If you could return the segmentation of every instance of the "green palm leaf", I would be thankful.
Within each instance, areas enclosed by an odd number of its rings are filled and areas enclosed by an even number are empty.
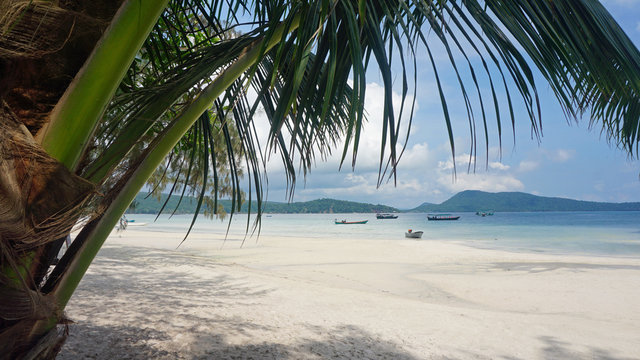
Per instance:
[[[342,140],[341,164],[356,164],[365,119],[364,102],[368,78],[378,72],[385,88],[384,96],[378,184],[395,178],[396,168],[409,138],[418,87],[416,55],[426,53],[441,104],[453,156],[455,151],[452,117],[444,83],[445,74],[452,73],[468,117],[472,157],[476,152],[478,130],[489,147],[489,123],[495,115],[500,143],[506,117],[514,124],[519,101],[535,135],[543,134],[536,76],[538,72],[545,78],[570,120],[587,114],[591,127],[599,126],[611,142],[638,157],[640,106],[640,53],[598,1],[502,0],[418,1],[383,0],[265,1],[171,0],[162,15],[146,19],[146,30],[158,20],[149,37],[143,30],[115,61],[108,60],[116,53],[100,51],[85,64],[87,72],[110,83],[88,95],[72,87],[67,93],[49,126],[56,135],[42,137],[46,149],[83,177],[100,186],[102,191],[84,200],[95,213],[43,286],[31,281],[29,290],[51,294],[63,307],[101,245],[131,201],[155,171],[158,191],[171,185],[171,191],[199,193],[199,208],[211,206],[215,212],[219,196],[232,197],[235,212],[245,200],[258,202],[258,212],[264,196],[265,164],[274,152],[284,164],[291,197],[300,171],[306,176],[316,161],[329,155]],[[264,111],[270,130],[266,143],[261,144],[256,131],[257,113]],[[39,334],[53,326],[56,316],[36,324],[33,334]],[[134,28],[137,12],[123,10],[124,23]],[[93,104],[90,111],[79,114],[73,104]],[[392,92],[398,88],[401,96],[400,107],[394,107]],[[74,140],[60,136],[72,127]],[[115,30],[106,31],[104,39],[114,38]],[[481,91],[484,83],[489,83],[490,95]],[[400,84],[395,84],[394,72],[401,74]],[[407,127],[400,125],[408,111]],[[163,162],[168,168],[156,170]],[[435,58],[443,53],[444,62]],[[100,72],[108,68],[109,77]],[[1,34],[0,45],[7,43]],[[241,182],[246,175],[248,187]]]

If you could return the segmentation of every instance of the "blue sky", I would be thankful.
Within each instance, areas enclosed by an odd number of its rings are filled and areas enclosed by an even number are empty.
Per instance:
[[[511,124],[503,125],[502,147],[500,151],[496,128],[490,119],[488,163],[483,134],[479,134],[475,171],[466,172],[469,162],[470,138],[468,121],[455,79],[445,74],[443,81],[452,112],[456,151],[457,177],[453,178],[452,156],[438,95],[429,64],[419,56],[417,110],[406,151],[398,168],[397,184],[387,183],[377,188],[380,135],[383,96],[381,79],[374,73],[369,75],[365,106],[369,116],[362,139],[355,171],[349,165],[338,171],[339,151],[324,162],[318,162],[306,179],[298,181],[293,201],[305,201],[326,197],[354,201],[385,204],[402,208],[413,208],[424,202],[440,203],[460,191],[470,189],[489,191],[521,191],[539,195],[608,202],[640,201],[640,161],[631,159],[621,150],[609,145],[598,128],[589,129],[587,116],[577,123],[568,123],[547,85],[539,76],[537,82],[542,108],[543,136],[539,142],[532,138],[529,118],[520,110],[516,115],[515,138]],[[607,0],[602,2],[637,46],[640,47],[640,0]],[[278,158],[269,164],[268,201],[286,201],[285,180]]]

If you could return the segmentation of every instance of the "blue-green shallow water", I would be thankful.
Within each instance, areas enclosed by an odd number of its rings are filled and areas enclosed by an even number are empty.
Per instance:
[[[531,212],[527,213],[497,213],[493,216],[481,217],[471,213],[455,213],[461,216],[458,221],[427,221],[426,214],[400,214],[398,219],[377,220],[374,214],[283,214],[263,215],[261,235],[288,236],[304,238],[321,238],[404,239],[404,232],[408,229],[425,231],[421,241],[437,240],[458,242],[469,246],[523,252],[628,256],[640,257],[640,212]],[[148,226],[136,227],[136,230],[185,233],[191,221],[191,215],[180,215],[169,218],[163,215],[154,223],[155,215],[141,215],[133,214],[127,216],[139,222],[147,222]],[[210,220],[200,217],[192,231],[198,233],[225,234],[229,221]],[[230,232],[230,236],[242,237],[246,224],[246,214],[235,215]],[[369,220],[366,225],[334,225],[334,219],[351,221]]]

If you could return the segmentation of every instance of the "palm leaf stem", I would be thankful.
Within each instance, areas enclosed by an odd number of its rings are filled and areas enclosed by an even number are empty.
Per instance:
[[[247,43],[251,44],[254,40],[250,42],[244,38],[238,38],[214,45],[206,50],[207,54],[200,59],[197,63],[183,73],[176,75],[176,79],[159,86],[158,92],[154,91],[154,97],[140,109],[134,111],[127,119],[123,129],[104,151],[100,154],[99,158],[92,162],[87,168],[82,170],[82,176],[95,183],[100,183],[109,173],[129,152],[139,141],[141,137],[151,129],[158,119],[190,89],[191,89],[204,79],[210,77],[218,68],[222,68],[228,61],[219,54],[228,55],[236,53],[240,53],[239,48],[245,48]]]
[[[55,298],[60,309],[64,308],[104,242],[130,204],[152,174],[191,126],[234,81],[259,61],[261,55],[276,45],[290,32],[295,30],[299,24],[299,17],[296,16],[292,22],[278,27],[277,31],[267,40],[257,41],[231,65],[226,69],[209,85],[201,93],[192,103],[159,134],[139,158],[138,164],[122,177],[112,198],[107,197],[103,202],[106,208],[105,212],[85,226],[59,264],[64,264],[64,269],[56,267],[43,289]],[[41,321],[38,327],[39,331],[47,330],[54,325],[51,319]]]
[[[105,108],[112,97],[139,49],[145,41],[157,20],[167,5],[168,0],[128,0],[120,8],[91,55],[76,76],[51,113],[50,120],[37,135],[37,139],[48,153],[70,169],[74,170],[87,146]]]
[[[47,152],[51,156],[59,161],[70,170],[74,170],[89,141],[91,136],[101,117],[103,110],[114,94],[135,55],[142,45],[168,2],[168,0],[128,0],[122,4],[91,54],[50,114],[48,123],[41,129],[35,138]],[[33,252],[27,252],[22,259],[20,272],[33,266],[35,260]],[[46,252],[56,248],[52,245]],[[36,280],[40,277],[39,273],[35,275]],[[44,333],[35,332],[30,335]]]

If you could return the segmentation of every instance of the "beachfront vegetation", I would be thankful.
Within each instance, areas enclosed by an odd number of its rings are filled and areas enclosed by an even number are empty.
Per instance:
[[[425,203],[409,211],[414,212],[471,212],[482,211],[513,212],[556,211],[640,211],[640,203],[636,202],[624,203],[612,203],[576,200],[554,197],[545,197],[519,192],[507,192],[491,193],[473,190],[467,190],[456,194],[447,200],[439,204],[435,204]]]
[[[301,213],[364,213],[387,212],[397,212],[399,210],[390,206],[332,199],[319,199],[303,202],[281,202],[265,201],[261,210],[265,213],[278,213],[282,214]],[[129,209],[126,213],[133,214],[158,214],[163,207],[171,209],[176,214],[194,214],[198,201],[197,197],[181,197],[177,195],[172,196],[169,198],[168,194],[163,194],[158,198],[151,197],[148,193],[141,193],[136,196],[136,205],[134,209]],[[246,214],[249,210],[253,213],[257,213],[258,209],[254,202],[250,210],[247,203],[237,212]],[[222,209],[227,213],[231,211],[231,200],[221,200],[217,203],[224,208]]]
[[[453,154],[454,136],[440,72],[445,65],[452,69],[468,111],[472,139],[488,137],[487,123],[496,121],[499,138],[506,125],[524,116],[538,135],[541,123],[534,68],[543,76],[571,119],[587,111],[593,126],[600,126],[611,141],[637,157],[640,79],[638,51],[597,0],[549,1],[394,1],[334,0],[312,1],[91,0],[49,1],[1,0],[0,9],[0,241],[0,357],[53,357],[64,339],[63,310],[97,252],[131,202],[149,179],[167,175],[174,183],[159,183],[180,194],[194,192],[202,199],[210,192],[214,210],[220,197],[230,197],[235,205],[247,200],[262,205],[265,160],[274,154],[282,160],[292,192],[299,172],[306,174],[317,160],[324,158],[343,139],[342,162],[354,167],[365,114],[363,104],[368,72],[380,74],[385,90],[383,126],[380,143],[380,183],[393,177],[412,121],[401,125],[399,120],[414,114],[416,55],[426,57],[431,65]],[[81,218],[81,228],[73,243],[50,273],[61,243]],[[392,102],[394,85],[398,86],[403,101],[395,108]],[[266,129],[266,140],[260,144],[256,128]],[[445,61],[434,56],[434,51],[443,52]],[[249,184],[240,183],[243,174]]]
[[[333,199],[321,199],[302,202],[291,202],[287,203],[267,201],[263,205],[263,212],[281,214],[304,213],[370,213],[381,212],[385,213],[400,212],[426,213],[433,212],[473,212],[490,209],[497,212],[571,211],[640,211],[640,202],[616,203],[585,201],[553,197],[545,197],[519,192],[504,192],[494,193],[472,190],[466,190],[458,193],[440,204],[424,203],[413,209],[398,209],[387,205],[363,203]],[[158,214],[165,204],[177,214],[191,214],[195,212],[198,201],[198,197],[185,197],[181,199],[177,194],[168,199],[168,194],[162,194],[160,199],[153,198],[146,193],[140,193],[135,199],[136,207],[126,212],[130,214]],[[231,201],[222,199],[219,203],[227,212],[231,212]],[[247,206],[240,209],[239,213],[247,213]],[[251,211],[255,213],[257,209],[254,204]]]

